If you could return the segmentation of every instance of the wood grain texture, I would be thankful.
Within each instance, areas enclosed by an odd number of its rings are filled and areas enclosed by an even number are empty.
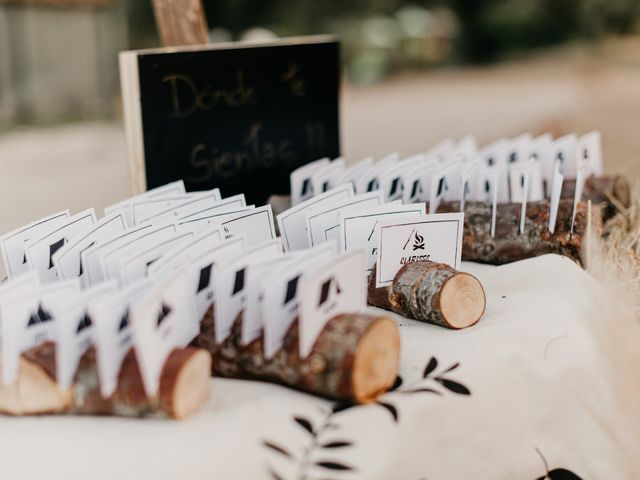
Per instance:
[[[152,0],[155,17],[162,44],[166,47],[176,46],[197,45],[207,44],[209,40],[207,25],[203,7],[202,0]]]

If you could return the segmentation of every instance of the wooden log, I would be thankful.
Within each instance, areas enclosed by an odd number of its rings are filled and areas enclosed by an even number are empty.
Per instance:
[[[499,265],[550,253],[564,255],[581,264],[581,251],[588,224],[587,213],[587,206],[583,201],[578,204],[573,234],[571,231],[571,219],[573,207],[573,200],[560,200],[555,230],[554,234],[548,231],[549,201],[531,202],[527,204],[524,234],[519,233],[521,205],[517,203],[508,203],[498,204],[496,221],[495,236],[491,236],[491,216],[492,204],[484,202],[466,202],[465,209],[462,260]],[[602,217],[596,205],[592,209],[592,227],[598,232],[602,227]],[[460,202],[442,202],[437,212],[459,212]]]
[[[202,3],[202,0],[152,0],[155,17],[162,44],[166,47],[173,46],[196,45],[206,44],[209,40],[207,23]]]
[[[15,415],[24,415],[54,413],[65,413],[83,415],[113,415],[129,417],[155,416],[181,419],[197,411],[208,397],[211,359],[206,351],[192,347],[174,350],[169,356],[162,370],[158,395],[150,398],[146,396],[139,367],[133,349],[129,351],[124,360],[119,374],[117,388],[109,398],[101,398],[95,351],[92,347],[82,356],[72,387],[66,391],[60,390],[55,380],[55,343],[47,342],[23,354],[20,361],[20,374],[16,384],[0,387],[0,412]]]
[[[396,274],[391,286],[376,288],[375,277],[375,265],[369,278],[368,293],[368,304],[393,311],[405,317],[453,329],[466,328],[477,323],[485,311],[486,301],[484,290],[479,280],[471,274],[460,272],[445,264],[428,261],[406,263]]]
[[[591,201],[595,205],[600,205],[604,221],[611,218],[618,212],[629,208],[631,204],[631,188],[628,180],[624,177],[620,175],[611,176],[589,177],[585,182],[583,193],[583,202]],[[563,182],[561,198],[573,199],[575,191],[575,179],[568,179]]]
[[[220,344],[215,343],[214,316],[212,307],[204,317],[197,345],[208,350],[213,356],[213,373],[217,376],[271,381],[310,393],[334,399],[363,403],[373,400],[392,386],[397,374],[399,359],[400,340],[397,326],[389,317],[358,313],[339,315],[333,318],[325,325],[308,357],[300,359],[298,321],[294,322],[287,332],[281,349],[269,360],[264,355],[264,341],[262,336],[245,346],[241,342],[242,313],[235,321],[230,336]]]

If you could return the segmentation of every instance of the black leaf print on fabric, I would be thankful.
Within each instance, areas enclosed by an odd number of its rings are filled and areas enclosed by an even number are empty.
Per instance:
[[[403,382],[403,380],[401,376],[399,375],[397,375],[395,380],[393,384],[390,388],[389,391],[394,391],[398,389],[402,386]]]
[[[328,469],[334,470],[349,471],[353,470],[352,467],[340,463],[328,461],[320,461],[315,463],[315,465]]]
[[[461,384],[457,382],[443,378],[439,377],[435,379],[435,380],[444,386],[444,387],[453,392],[462,395],[470,395],[471,393],[468,388]]]
[[[300,417],[294,417],[295,422],[297,423],[303,428],[307,431],[312,434],[314,433],[314,430],[312,425],[307,419]]]
[[[321,448],[328,449],[341,448],[348,447],[352,445],[352,442],[344,441],[335,441],[322,445],[321,444]]]
[[[418,388],[406,390],[401,391],[401,393],[405,393],[409,394],[414,393],[431,393],[439,395],[442,395],[442,393],[438,391],[431,388],[425,387],[423,388]]]
[[[542,476],[537,478],[536,480],[583,480],[579,476],[569,470],[563,468],[559,468],[549,471],[548,463],[543,455],[539,449],[535,448],[536,451],[543,461],[546,474]]]
[[[287,457],[291,458],[291,454],[283,448],[271,442],[267,441],[263,441],[263,445]]]
[[[393,419],[397,424],[398,420],[398,412],[396,407],[388,403],[378,401],[376,404],[379,405],[387,410],[391,415]]]
[[[432,357],[425,368],[423,375],[423,378],[427,378],[437,367],[438,366],[438,362],[436,358]]]
[[[357,406],[358,405],[352,402],[338,402],[333,406],[332,411],[334,413],[339,413],[346,410]]]

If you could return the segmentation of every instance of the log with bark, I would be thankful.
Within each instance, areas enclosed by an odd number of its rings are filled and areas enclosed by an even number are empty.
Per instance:
[[[334,399],[363,403],[373,400],[391,387],[397,375],[399,359],[400,340],[397,325],[389,317],[372,315],[364,313],[352,313],[339,315],[329,320],[317,339],[310,354],[305,358],[300,358],[298,321],[294,321],[287,332],[280,350],[270,360],[264,356],[264,341],[262,335],[245,346],[241,341],[242,312],[234,323],[230,336],[218,345],[215,340],[214,312],[210,308],[202,321],[200,334],[196,341],[197,345],[208,350],[213,357],[213,374],[224,377],[271,381],[310,393]]]
[[[603,222],[612,217],[617,213],[630,207],[631,203],[631,190],[629,182],[626,178],[620,175],[611,176],[589,177],[585,182],[582,200],[585,202],[590,201],[595,205],[599,205],[603,218]],[[566,179],[563,183],[561,198],[570,199],[574,198],[576,179]]]
[[[20,361],[20,373],[16,383],[9,386],[0,386],[0,413],[15,415],[67,414],[90,415],[112,415],[128,417],[154,416],[181,419],[197,411],[207,399],[210,387],[209,380],[211,365],[211,357],[206,351],[191,347],[172,350],[162,370],[158,395],[150,398],[145,393],[137,360],[133,348],[127,354],[120,369],[116,391],[108,398],[103,398],[100,393],[95,351],[92,346],[83,356],[79,364],[72,387],[63,391],[57,386],[55,372],[55,343],[46,342],[22,354]]]
[[[368,294],[368,304],[395,312],[405,317],[453,329],[462,329],[473,325],[478,322],[485,310],[486,300],[483,287],[478,279],[470,274],[458,271],[445,264],[427,261],[404,264],[395,276],[391,286],[376,288],[376,266],[369,277]]]
[[[521,207],[520,203],[508,203],[498,204],[497,209],[495,236],[491,237],[491,220],[492,204],[484,202],[466,202],[465,209],[462,260],[499,265],[550,253],[565,255],[580,264],[583,241],[587,232],[588,219],[587,206],[583,201],[578,204],[573,234],[571,230],[571,219],[573,208],[573,200],[564,199],[560,201],[554,234],[548,230],[549,210],[549,200],[527,203],[525,229],[521,235],[519,230]],[[598,206],[593,206],[591,224],[595,232],[602,229],[602,219]],[[460,202],[442,202],[437,212],[458,212],[460,206]]]

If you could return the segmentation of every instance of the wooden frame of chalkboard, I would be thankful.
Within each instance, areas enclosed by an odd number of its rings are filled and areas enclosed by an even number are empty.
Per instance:
[[[322,157],[334,158],[340,156],[339,117],[340,73],[340,44],[332,35],[279,39],[272,42],[240,42],[122,52],[120,56],[120,72],[129,161],[134,194],[182,178],[189,191],[219,187],[225,196],[244,192],[249,203],[264,204],[270,194],[287,194],[289,190],[289,173],[295,168]]]

